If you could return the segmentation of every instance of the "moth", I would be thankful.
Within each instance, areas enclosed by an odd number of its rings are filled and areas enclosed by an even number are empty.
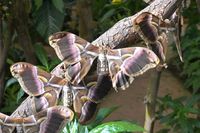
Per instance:
[[[166,57],[167,46],[168,42],[167,37],[165,32],[168,30],[172,29],[175,30],[172,23],[168,20],[164,20],[160,17],[154,15],[148,12],[143,12],[137,16],[133,22],[134,27],[135,29],[148,46],[152,47],[151,48],[156,54],[159,58],[162,64],[165,63]],[[176,43],[176,46],[181,60],[182,60],[182,56],[180,48],[180,43]]]
[[[82,108],[82,113],[80,121],[83,124],[90,119],[91,119],[92,115],[96,109],[97,103],[107,94],[112,86],[116,91],[119,89],[124,89],[128,87],[133,82],[134,78],[142,74],[150,69],[155,68],[159,64],[160,60],[156,54],[150,50],[146,48],[140,47],[134,47],[118,49],[111,49],[105,46],[99,47],[95,46],[81,38],[71,33],[67,32],[59,32],[50,36],[49,39],[50,46],[53,47],[57,55],[62,62],[62,64],[58,67],[54,69],[57,69],[54,74],[62,75],[65,79],[74,85],[79,83],[87,74],[91,67],[95,59],[98,57],[98,66],[97,64],[98,74],[97,85],[92,87],[89,91],[87,98],[88,99],[85,103]],[[104,83],[108,84],[107,87]]]
[[[29,109],[33,112],[31,116],[26,116],[14,117],[10,117],[1,113],[0,116],[0,124],[4,125],[0,128],[6,133],[10,133],[13,132],[15,126],[19,127],[19,125],[23,127],[24,132],[29,132],[30,127],[35,130],[40,130],[41,133],[45,132],[52,133],[59,132],[63,129],[60,127],[63,127],[69,119],[61,119],[63,111],[67,110],[71,110],[71,112],[75,112],[80,115],[81,111],[82,103],[81,97],[86,95],[87,91],[85,87],[76,86],[72,86],[68,84],[68,82],[64,79],[51,74],[46,72],[31,64],[23,62],[13,64],[10,68],[12,74],[18,81],[22,87],[22,88],[31,98],[30,104],[23,110]],[[58,116],[56,117],[47,113],[38,116],[41,112],[48,111],[50,107],[60,108],[56,110]],[[58,106],[58,100],[60,99],[60,95],[62,95],[63,108]],[[59,123],[61,124],[59,128],[54,126],[45,126],[46,125],[53,125],[54,123],[58,124]],[[73,117],[74,113],[70,113],[70,121]],[[46,124],[41,123],[46,119],[50,122],[45,122]],[[45,92],[39,94],[36,92]],[[55,129],[48,129],[52,127]],[[37,127],[39,123],[40,127]],[[19,112],[19,114],[22,113],[23,112]],[[9,118],[9,121],[6,119]]]
[[[30,133],[32,131],[28,130],[28,127],[29,128],[36,125],[40,123],[40,128],[39,133],[60,133],[60,129],[62,129],[65,125],[68,122],[72,120],[73,116],[73,112],[68,108],[64,106],[55,106],[43,110],[33,115],[26,117],[11,117],[7,115],[0,113],[0,125],[11,127],[16,126],[23,126],[25,130],[27,127],[27,130],[23,131],[26,133]],[[3,131],[1,127],[0,130],[0,132],[3,133],[10,133],[13,131],[8,129],[10,128],[4,128]]]

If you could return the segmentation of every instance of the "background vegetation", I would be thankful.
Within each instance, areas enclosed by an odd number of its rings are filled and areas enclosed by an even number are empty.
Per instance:
[[[29,62],[39,66],[47,71],[51,71],[54,66],[59,63],[59,61],[48,45],[47,39],[50,34],[63,30],[74,33],[90,41],[96,38],[122,18],[132,15],[144,8],[148,5],[140,0],[77,0],[22,0],[18,1],[12,0],[8,0],[0,2],[0,83],[0,111],[9,114],[21,103],[26,96],[20,88],[19,84],[17,82],[10,74],[9,66],[16,62],[23,61]],[[161,132],[168,132],[170,129],[182,133],[195,133],[200,132],[199,109],[199,105],[198,105],[200,97],[199,93],[200,91],[200,24],[199,26],[200,18],[200,9],[195,1],[191,1],[188,7],[183,7],[182,12],[184,22],[181,42],[183,53],[184,63],[179,62],[178,56],[174,56],[173,61],[169,62],[171,70],[176,72],[177,74],[182,80],[186,89],[187,89],[191,92],[191,96],[187,98],[181,98],[173,99],[169,96],[167,96],[158,100],[159,105],[158,118],[161,122],[167,125],[167,128],[160,131]],[[170,113],[165,112],[170,109]],[[87,13],[89,15],[83,15]]]

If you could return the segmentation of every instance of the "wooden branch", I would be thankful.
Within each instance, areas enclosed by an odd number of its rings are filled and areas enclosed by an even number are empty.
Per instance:
[[[133,23],[134,19],[140,14],[143,12],[149,12],[157,16],[159,16],[165,19],[169,18],[174,12],[177,7],[181,5],[182,0],[156,0],[148,6],[147,7],[136,14],[132,16],[125,18],[119,21],[112,27],[99,37],[91,43],[98,46],[101,45],[108,45],[112,48],[128,46],[126,45],[129,44],[133,45],[137,43],[140,38],[134,28]]]

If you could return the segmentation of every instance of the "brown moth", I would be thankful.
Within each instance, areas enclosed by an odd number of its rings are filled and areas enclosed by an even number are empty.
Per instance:
[[[70,82],[73,84],[78,84],[85,76],[90,69],[91,66],[94,60],[98,55],[98,47],[95,46],[81,38],[71,33],[67,32],[57,32],[49,37],[49,43],[54,49],[57,55],[61,61],[64,61],[54,69],[54,73],[51,73],[58,76],[62,75],[62,77],[64,77]]]
[[[68,84],[68,81],[63,78],[58,77],[55,75],[46,72],[42,70],[31,64],[24,62],[18,62],[11,66],[11,70],[12,74],[16,77],[22,86],[22,88],[26,93],[27,91],[30,96],[32,96],[30,105],[33,112],[33,116],[39,112],[48,109],[48,108],[53,106],[57,106],[57,102],[61,93],[63,94],[62,99],[63,99],[63,103],[65,107],[69,107],[71,108],[73,104],[73,107],[74,111],[80,115],[81,109],[84,103],[81,99],[82,95],[86,96],[88,90],[84,87],[78,86],[72,86]],[[37,123],[36,125],[31,127],[29,126],[23,127],[24,123],[19,121],[24,121],[23,116],[21,116],[17,118],[20,119],[16,122],[17,119],[10,119],[13,120],[8,125],[7,121],[4,121],[2,117],[2,120],[5,122],[1,122],[3,125],[2,131],[11,133],[14,129],[13,127],[18,123],[17,127],[18,127],[22,126],[22,130],[24,130],[24,132],[29,132],[30,129],[36,130],[36,133],[39,127],[37,129]],[[42,89],[44,93],[42,93],[35,95],[35,90],[33,89],[37,89],[38,93],[42,91],[39,89]],[[38,83],[38,82],[42,84],[42,87],[39,87],[34,84]],[[66,94],[66,90],[71,92]],[[61,130],[61,128],[59,128],[57,132]],[[56,122],[59,123],[59,120]],[[31,87],[33,86],[37,86],[35,87]],[[32,86],[29,85],[30,83]],[[51,121],[50,123],[47,124],[51,124]],[[54,73],[54,71],[51,72]]]
[[[13,65],[10,68],[10,69],[12,76],[16,78],[25,92],[30,95],[33,96],[37,96],[43,94],[45,92],[44,89],[44,85],[42,81],[37,78],[38,72],[37,67],[30,65],[32,64],[26,63],[17,63]]]
[[[61,128],[62,129],[65,126],[66,122],[71,121],[73,117],[73,110],[72,112],[69,108],[62,106],[54,106],[41,111],[35,114],[24,118],[22,117],[11,117],[7,115],[0,113],[0,124],[2,124],[8,126],[19,126],[23,125],[25,127],[30,127],[38,124],[41,123],[41,125],[39,133],[59,133]]]
[[[57,76],[61,75],[62,77],[67,79],[67,80],[74,85],[79,83],[83,79],[90,69],[94,59],[98,56],[98,66],[97,64],[98,76],[97,83],[95,86],[91,86],[88,94],[85,98],[85,102],[83,105],[80,118],[79,119],[79,123],[83,124],[87,123],[93,116],[96,110],[97,105],[102,98],[109,92],[110,88],[120,89],[124,89],[128,87],[132,82],[134,78],[142,74],[150,69],[155,68],[159,63],[159,58],[150,50],[146,48],[138,47],[125,48],[121,49],[117,49],[113,50],[103,46],[101,47],[96,47],[71,33],[65,32],[59,32],[54,34],[50,38],[50,45],[52,45],[56,52],[58,56],[63,62],[56,67],[54,71]],[[76,49],[69,53],[64,53],[70,49]],[[72,53],[78,49],[79,49],[78,55],[77,57],[77,53]]]
[[[138,76],[142,74],[148,70],[155,67],[158,64],[159,60],[158,58],[152,51],[145,48],[136,47],[130,48],[117,49],[113,50],[108,48],[98,47],[94,46],[88,42],[73,34],[68,32],[58,32],[49,37],[49,41],[51,46],[53,45],[53,47],[58,55],[59,55],[64,62],[60,64],[57,68],[55,68],[54,74],[62,75],[65,78],[74,85],[74,84],[78,84],[88,72],[90,69],[94,59],[98,56],[100,58],[108,58],[106,59],[108,62],[108,64],[105,68],[105,64],[100,64],[104,65],[104,69],[106,69],[109,71],[109,75],[111,76],[114,88],[117,88],[117,84],[123,80],[126,80],[126,78],[131,77],[126,83],[120,84],[123,86],[127,86],[128,82],[132,82],[132,78],[136,76]],[[68,53],[63,52],[66,51],[70,48],[75,48],[73,47],[79,48],[79,53],[78,51],[79,58],[80,56],[79,61],[75,63],[75,60],[73,63],[75,64],[70,63],[73,61],[71,61],[73,57],[77,57],[77,53]],[[106,49],[106,54],[102,54],[101,51],[105,52]],[[129,62],[133,63],[128,66],[127,63]],[[101,66],[97,68],[101,68],[103,66]],[[137,63],[138,61],[139,65]]]
[[[150,44],[151,49],[157,54],[161,61],[161,63],[164,63],[167,49],[167,47],[162,45],[167,45],[168,42],[166,41],[168,36],[164,35],[166,31],[168,31],[172,30],[174,34],[174,31],[178,32],[177,29],[177,28],[173,22],[174,21],[164,20],[160,17],[154,15],[148,12],[143,12],[134,20],[133,24],[135,28],[138,32],[141,37],[149,47]],[[176,37],[175,40],[176,45],[179,56],[181,61],[182,61],[182,55],[180,45],[180,41],[178,37]],[[162,44],[163,41],[166,44]],[[165,40],[160,40],[163,39]]]

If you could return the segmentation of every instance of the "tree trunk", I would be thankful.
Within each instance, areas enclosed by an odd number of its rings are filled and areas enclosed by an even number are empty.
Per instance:
[[[79,36],[89,41],[91,41],[93,37],[92,30],[94,26],[92,15],[92,11],[91,7],[92,3],[92,0],[77,0],[77,4],[76,8],[79,19]]]
[[[34,51],[34,50],[31,39],[29,32],[28,26],[28,22],[29,18],[28,13],[26,9],[27,5],[26,0],[16,0],[14,6],[13,14],[14,14],[15,25],[18,36],[19,43],[22,47],[23,48],[25,57],[27,62],[34,64],[36,64],[36,57]]]
[[[6,61],[8,50],[11,44],[11,40],[10,37],[11,39],[12,29],[12,20],[10,19],[8,19],[7,24],[7,30],[5,31],[3,31],[3,22],[2,24],[3,20],[1,12],[0,15],[0,59],[1,57],[0,62],[0,107],[2,106],[3,100],[2,102],[4,93],[5,81],[5,75],[6,69],[5,71],[6,65]]]

